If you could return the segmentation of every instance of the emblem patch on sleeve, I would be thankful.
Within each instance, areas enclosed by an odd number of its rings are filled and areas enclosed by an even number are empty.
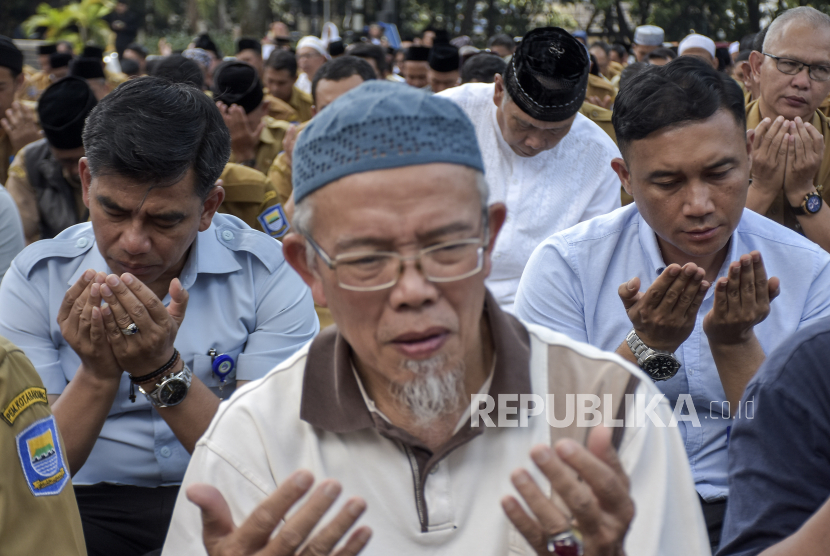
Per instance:
[[[59,494],[70,478],[65,466],[61,447],[54,417],[51,415],[32,424],[15,437],[19,457],[26,480],[30,489],[34,496],[49,496]]]
[[[257,217],[258,220],[262,226],[264,231],[273,237],[281,237],[285,235],[290,227],[281,204],[276,204],[267,209]]]

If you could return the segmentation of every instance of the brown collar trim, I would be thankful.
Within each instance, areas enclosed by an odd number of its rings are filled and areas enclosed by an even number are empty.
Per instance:
[[[335,433],[344,433],[375,427],[375,423],[364,401],[350,364],[350,347],[335,326],[327,327],[318,335],[309,347],[304,373],[301,399],[300,418],[313,426]],[[489,393],[493,397],[501,394],[532,394],[530,376],[530,338],[526,329],[516,318],[502,311],[488,290],[485,297],[484,312],[489,321],[496,357],[496,363]]]

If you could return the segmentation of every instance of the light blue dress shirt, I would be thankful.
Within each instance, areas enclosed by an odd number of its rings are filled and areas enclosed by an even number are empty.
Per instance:
[[[210,227],[197,235],[179,279],[189,294],[189,304],[175,343],[184,361],[205,384],[218,394],[219,380],[213,373],[209,349],[232,356],[237,366],[223,390],[226,399],[234,389],[236,380],[259,379],[315,336],[319,328],[310,291],[283,257],[281,243],[252,228],[233,216],[216,214]],[[82,223],[65,230],[55,238],[34,243],[15,259],[0,287],[0,334],[21,347],[37,369],[49,394],[61,394],[80,366],[80,358],[63,339],[56,318],[64,293],[88,268],[111,272],[97,247],[91,223]],[[98,439],[86,463],[72,479],[75,484],[115,483],[151,487],[181,483],[190,457],[166,423],[138,390],[135,403],[129,401],[129,381],[125,372],[112,407]],[[170,301],[169,293],[163,300],[166,306]]]
[[[634,203],[606,215],[598,217],[551,236],[534,251],[521,279],[515,304],[517,316],[526,321],[542,325],[605,350],[615,351],[633,327],[617,293],[620,285],[636,276],[641,280],[641,291],[645,291],[663,271],[665,267],[655,234],[640,215]],[[772,302],[770,315],[755,328],[755,334],[767,354],[807,324],[830,314],[830,256],[813,242],[745,208],[742,218],[729,243],[727,257],[717,277],[725,276],[730,262],[753,250],[761,252],[769,278],[776,275],[781,281],[781,294]],[[679,424],[698,492],[708,502],[727,497],[727,431],[737,409],[721,402],[726,398],[702,325],[705,315],[712,309],[714,288],[710,288],[698,313],[693,331],[675,354],[683,365],[675,378],[655,383],[673,404],[681,394],[690,394],[701,426],[683,420]]]
[[[0,281],[2,281],[4,275],[14,258],[22,251],[25,246],[25,239],[21,219],[15,201],[4,187],[0,184]]]

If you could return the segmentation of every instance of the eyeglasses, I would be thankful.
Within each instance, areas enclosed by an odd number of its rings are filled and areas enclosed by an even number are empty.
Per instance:
[[[830,80],[830,66],[820,65],[811,65],[791,59],[783,58],[766,53],[762,53],[776,61],[776,66],[779,71],[788,75],[797,75],[805,66],[808,70],[808,74],[811,79],[818,82],[824,82]]]
[[[481,237],[444,242],[419,250],[416,254],[404,256],[396,252],[378,251],[364,251],[339,254],[332,259],[309,235],[304,234],[305,238],[328,267],[334,271],[340,287],[353,291],[366,292],[383,290],[392,287],[398,282],[406,261],[413,260],[428,281],[439,283],[458,281],[474,275],[482,270],[484,249],[489,242],[489,231],[485,215],[484,222],[485,237],[482,241]]]

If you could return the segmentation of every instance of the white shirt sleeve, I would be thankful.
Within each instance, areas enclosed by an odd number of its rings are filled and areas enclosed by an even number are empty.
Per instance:
[[[665,427],[655,423],[642,411],[653,395],[662,395],[652,383],[642,382],[635,395],[645,394],[645,404],[639,409],[646,426],[627,428],[619,453],[620,461],[630,480],[630,494],[635,504],[635,517],[627,534],[624,546],[626,554],[642,556],[708,556],[711,552],[700,503],[692,477],[685,448],[677,426],[669,425],[673,413],[665,397],[654,412]],[[630,404],[627,410],[626,423],[636,423],[637,413],[636,404]]]

